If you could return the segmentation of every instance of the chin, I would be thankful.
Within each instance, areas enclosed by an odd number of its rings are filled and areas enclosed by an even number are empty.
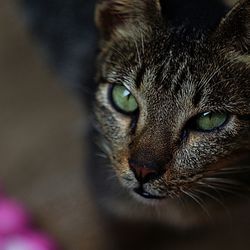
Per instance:
[[[133,198],[135,201],[147,206],[151,206],[155,207],[162,206],[165,204],[166,204],[167,200],[169,200],[169,198],[165,197],[148,197],[140,194],[134,190],[130,190],[129,193]]]

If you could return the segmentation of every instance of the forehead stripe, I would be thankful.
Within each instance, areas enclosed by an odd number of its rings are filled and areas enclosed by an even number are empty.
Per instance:
[[[142,65],[139,69],[136,75],[135,84],[136,88],[139,89],[142,83],[145,72],[146,69],[144,65]]]

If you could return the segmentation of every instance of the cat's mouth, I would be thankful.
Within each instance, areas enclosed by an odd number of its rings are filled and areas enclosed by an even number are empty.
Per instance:
[[[162,200],[166,198],[165,196],[160,196],[151,194],[144,189],[143,186],[139,186],[139,187],[133,189],[134,192],[138,195],[139,195],[144,198],[150,200],[150,199],[155,200]]]

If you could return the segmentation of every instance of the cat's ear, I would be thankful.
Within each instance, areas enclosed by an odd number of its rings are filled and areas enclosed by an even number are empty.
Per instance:
[[[118,30],[121,32],[124,31],[131,29],[129,28],[137,27],[139,32],[140,29],[144,29],[159,18],[161,14],[161,7],[160,0],[101,0],[97,5],[95,18],[97,27],[99,28],[104,39],[107,40]]]
[[[222,21],[217,29],[216,34],[217,39],[225,45],[234,49],[234,50],[248,54],[250,54],[250,0],[241,0],[227,15]]]

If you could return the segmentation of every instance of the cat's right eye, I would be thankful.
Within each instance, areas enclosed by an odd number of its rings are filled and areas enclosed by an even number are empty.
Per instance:
[[[116,110],[122,113],[128,114],[128,115],[133,113],[137,111],[138,109],[138,104],[136,100],[136,99],[126,87],[122,85],[115,85],[110,89],[111,93],[110,98],[111,96],[111,101],[113,105]]]
[[[194,121],[194,128],[200,131],[206,132],[210,132],[223,126],[228,120],[229,116],[227,113],[211,112],[207,112],[200,114]]]

